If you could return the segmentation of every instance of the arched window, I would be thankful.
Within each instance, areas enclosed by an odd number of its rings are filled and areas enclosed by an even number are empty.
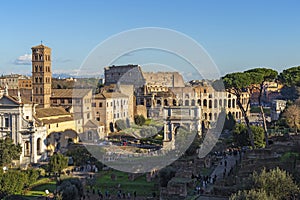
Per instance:
[[[173,99],[173,106],[177,106],[177,103],[175,99]]]
[[[207,113],[204,113],[204,119],[207,120]]]
[[[222,107],[222,99],[219,99],[219,107]]]
[[[161,100],[158,99],[157,101],[157,105],[161,106]]]
[[[185,100],[185,106],[189,106],[189,100]]]
[[[168,106],[168,100],[166,98],[164,101],[164,106]]]
[[[203,106],[206,107],[207,107],[207,100],[205,98],[203,101]]]
[[[235,108],[236,106],[236,102],[234,98],[232,101],[232,107]]]
[[[191,106],[195,106],[195,101],[194,98],[191,102]]]
[[[212,108],[212,100],[209,100],[209,108]]]
[[[183,101],[181,100],[179,100],[179,106],[182,106],[183,105]]]
[[[228,108],[231,108],[231,99],[229,99],[228,102]]]
[[[216,98],[214,101],[214,108],[217,108],[218,106],[218,100]]]
[[[214,113],[214,120],[217,120],[217,113]]]
[[[197,102],[200,107],[201,105],[201,99],[197,99],[199,100]]]
[[[209,113],[209,120],[212,120],[212,113]]]

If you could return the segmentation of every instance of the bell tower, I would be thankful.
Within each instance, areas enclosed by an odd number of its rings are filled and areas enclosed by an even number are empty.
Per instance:
[[[38,104],[37,108],[38,107],[42,108],[46,108],[50,107],[51,87],[52,78],[51,59],[51,48],[44,46],[41,42],[41,45],[35,46],[31,48],[32,50],[32,80],[33,96],[33,100],[32,98],[33,103]]]

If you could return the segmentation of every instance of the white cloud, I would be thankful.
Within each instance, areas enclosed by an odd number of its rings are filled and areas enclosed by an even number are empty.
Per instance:
[[[32,55],[30,54],[25,54],[23,55],[18,57],[14,62],[14,64],[19,65],[31,65],[31,63]]]

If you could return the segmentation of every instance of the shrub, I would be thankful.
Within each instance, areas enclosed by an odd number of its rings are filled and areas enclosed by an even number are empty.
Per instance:
[[[124,120],[119,119],[119,120],[116,121],[116,128],[118,131],[123,130],[127,128],[126,124]]]
[[[139,125],[140,126],[144,125],[146,120],[144,116],[142,115],[135,115],[134,118],[135,124]]]

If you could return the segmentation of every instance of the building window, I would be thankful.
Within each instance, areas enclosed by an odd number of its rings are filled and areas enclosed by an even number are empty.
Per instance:
[[[96,120],[99,121],[100,121],[100,117],[97,117]]]
[[[212,108],[212,100],[209,100],[209,108]]]
[[[218,106],[218,100],[216,98],[214,101],[214,108],[217,108]]]
[[[96,103],[92,103],[92,107],[96,107]]]
[[[87,119],[91,118],[90,117],[90,113],[87,113]]]
[[[8,128],[9,126],[9,118],[7,117],[5,117],[5,127]]]
[[[64,104],[64,99],[62,99],[60,100],[61,104]]]
[[[29,157],[30,155],[30,142],[28,141],[26,141],[24,145],[24,155],[25,157]]]
[[[53,103],[56,104],[57,104],[57,99],[53,99]]]
[[[102,107],[102,102],[100,102],[99,105],[99,107]]]
[[[92,131],[88,131],[88,140],[93,140],[92,134],[93,136]]]
[[[72,104],[72,99],[68,99],[68,104]]]
[[[229,99],[228,102],[228,108],[231,108],[231,99]]]
[[[38,138],[37,141],[37,154],[40,155],[42,154],[41,149],[41,145],[42,143],[41,138]]]
[[[59,124],[57,122],[56,127],[59,127]]]
[[[207,100],[205,98],[203,101],[203,106],[206,107],[207,107]]]

